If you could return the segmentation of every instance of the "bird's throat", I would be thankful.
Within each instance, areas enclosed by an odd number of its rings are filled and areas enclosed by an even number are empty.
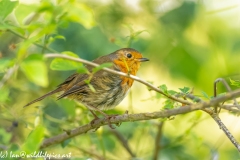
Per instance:
[[[140,65],[136,64],[129,64],[125,62],[124,64],[124,62],[119,60],[115,60],[114,62],[118,70],[120,70],[122,72],[133,75],[136,75],[137,71],[138,70]],[[133,79],[126,77],[122,76],[121,79],[122,77],[122,84],[126,84],[130,87],[131,87],[134,81]]]

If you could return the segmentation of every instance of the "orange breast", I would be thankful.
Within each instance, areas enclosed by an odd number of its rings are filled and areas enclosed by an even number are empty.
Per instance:
[[[140,66],[140,63],[126,61],[125,64],[123,61],[119,60],[114,60],[114,63],[117,65],[121,72],[128,73],[132,75],[136,75],[137,72]],[[123,84],[128,84],[129,87],[131,87],[134,81],[133,79],[122,76],[121,75],[122,83]]]

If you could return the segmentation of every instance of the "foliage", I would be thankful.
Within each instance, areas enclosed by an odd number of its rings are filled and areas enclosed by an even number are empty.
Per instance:
[[[43,138],[50,137],[90,122],[93,118],[85,107],[78,103],[67,99],[57,101],[53,98],[49,98],[30,107],[22,108],[26,103],[52,90],[73,72],[88,73],[83,64],[58,58],[50,60],[44,56],[48,53],[59,53],[90,60],[105,54],[110,53],[122,47],[132,47],[142,52],[144,56],[152,60],[147,64],[142,65],[140,72],[141,77],[157,85],[162,84],[158,87],[167,95],[179,95],[184,99],[187,93],[201,94],[205,99],[210,99],[214,80],[219,77],[228,78],[233,88],[239,87],[239,62],[240,40],[239,24],[236,25],[236,6],[217,9],[209,2],[191,1],[171,1],[171,5],[167,0],[159,1],[144,0],[136,1],[104,1],[53,0],[33,1],[29,3],[21,1],[0,0],[0,106],[1,110],[0,117],[0,146],[2,151],[12,151],[17,157],[22,150],[28,153],[43,151],[68,156],[70,152],[72,157],[99,159],[115,159],[122,158],[129,159],[130,155],[107,126],[99,129],[95,132],[75,137],[58,145],[40,150],[39,146]],[[158,124],[163,121],[164,125],[160,144],[159,159],[213,159],[218,156],[222,159],[236,159],[240,157],[237,151],[227,140],[220,137],[222,133],[208,117],[199,111],[198,112],[182,115],[167,119],[125,123],[116,129],[127,141],[130,147],[139,159],[152,159]],[[144,85],[132,87],[134,112],[147,112],[182,107],[185,105],[166,98],[159,94],[151,91],[147,92]],[[113,110],[106,112],[110,114],[122,114],[127,108],[127,97],[126,100]],[[109,67],[108,63],[94,69],[94,73],[105,67]],[[218,93],[226,91],[221,85]],[[217,1],[212,1],[214,5]]]

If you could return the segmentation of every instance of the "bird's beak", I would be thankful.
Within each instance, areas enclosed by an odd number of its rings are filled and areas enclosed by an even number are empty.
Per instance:
[[[149,61],[149,59],[147,58],[138,58],[137,61],[142,62]]]

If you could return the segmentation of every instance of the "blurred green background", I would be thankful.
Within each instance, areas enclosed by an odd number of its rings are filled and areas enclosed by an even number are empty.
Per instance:
[[[151,60],[143,64],[137,75],[145,80],[152,82],[155,86],[166,84],[169,89],[177,90],[184,87],[194,88],[194,95],[203,96],[202,91],[213,96],[213,83],[216,78],[223,77],[229,82],[229,78],[239,80],[240,38],[240,14],[239,1],[235,0],[226,1],[220,0],[203,1],[155,0],[47,0],[40,1],[26,0],[13,2],[1,0],[0,5],[0,104],[1,109],[0,116],[0,147],[2,151],[11,150],[18,153],[22,150],[33,151],[38,148],[31,147],[31,143],[39,145],[43,137],[51,137],[61,133],[65,130],[72,129],[89,122],[93,118],[85,107],[66,99],[56,101],[54,96],[27,108],[22,108],[26,103],[44,94],[53,89],[75,71],[64,71],[50,70],[51,59],[43,59],[42,55],[53,52],[33,44],[36,43],[59,52],[68,51],[73,52],[83,59],[92,60],[102,55],[108,54],[120,48],[131,47],[141,52],[143,56]],[[154,159],[155,143],[159,143],[158,159],[170,160],[187,159],[195,160],[210,159],[239,159],[240,155],[214,121],[207,115],[200,111],[178,116],[172,120],[166,119],[124,123],[116,129],[127,141],[135,156],[129,154],[115,135],[107,126],[101,128],[97,131],[78,136],[60,145],[48,147],[44,151],[62,154],[71,152],[72,157],[84,159]],[[150,112],[162,110],[164,105],[164,99],[148,89],[143,85],[135,81],[132,91],[132,98],[127,97],[122,103],[113,110],[106,112],[122,114],[127,109],[132,113]],[[239,130],[240,122],[238,116],[222,111],[220,116],[233,135],[240,141]],[[156,138],[160,122],[163,123],[161,139],[156,142]],[[219,93],[225,92],[224,87],[219,83]]]

